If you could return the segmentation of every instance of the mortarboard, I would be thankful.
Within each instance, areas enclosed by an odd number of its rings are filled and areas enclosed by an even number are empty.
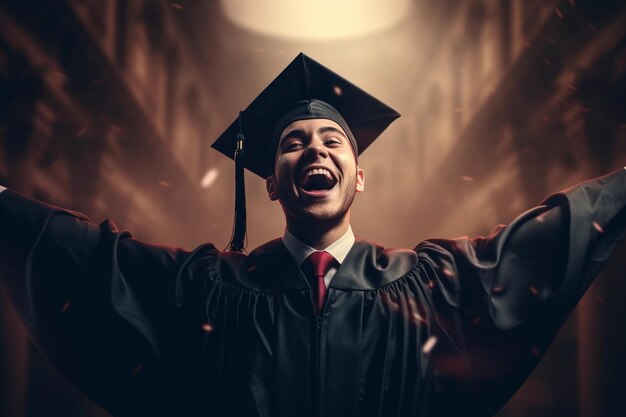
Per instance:
[[[229,249],[241,252],[244,248],[246,215],[245,210],[245,194],[243,178],[244,167],[263,178],[270,176],[273,171],[273,161],[278,142],[278,138],[284,127],[297,120],[319,118],[333,120],[341,126],[349,137],[356,155],[360,155],[400,114],[366,92],[304,54],[300,53],[252,102],[211,146],[236,161],[236,186],[235,223]]]

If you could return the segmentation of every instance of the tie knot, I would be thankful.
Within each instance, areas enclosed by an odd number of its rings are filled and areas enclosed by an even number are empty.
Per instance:
[[[307,257],[303,263],[304,270],[314,276],[319,277],[324,277],[331,267],[336,261],[334,257],[329,253],[325,251],[316,251]]]

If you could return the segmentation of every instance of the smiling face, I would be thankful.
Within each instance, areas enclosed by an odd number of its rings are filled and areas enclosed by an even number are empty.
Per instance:
[[[268,193],[271,199],[280,201],[287,220],[287,225],[307,224],[322,225],[337,225],[349,220],[349,210],[356,192],[364,191],[364,171],[357,166],[355,154],[349,141],[342,129],[336,122],[325,119],[298,120],[287,126],[282,132],[275,158],[274,174],[266,179]]]

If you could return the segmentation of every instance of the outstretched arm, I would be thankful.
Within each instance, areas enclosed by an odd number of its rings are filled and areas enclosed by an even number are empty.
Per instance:
[[[476,415],[491,415],[509,399],[533,369],[553,339],[562,324],[626,233],[626,171],[622,169],[604,177],[585,182],[548,198],[539,206],[524,213],[509,225],[496,228],[489,236],[472,239],[428,240],[416,248],[430,284],[433,310],[441,342],[433,352],[436,356],[436,373],[440,380],[440,403],[445,415],[457,415],[466,407],[482,411]]]
[[[0,195],[0,280],[34,341],[71,381],[92,398],[116,415],[129,414],[173,415],[187,406],[183,414],[191,415],[205,406],[199,391],[198,360],[204,340],[197,317],[189,317],[191,300],[181,298],[179,272],[190,253],[178,249],[151,245],[135,240],[129,233],[119,232],[110,221],[97,226],[85,216],[32,200],[5,189]]]

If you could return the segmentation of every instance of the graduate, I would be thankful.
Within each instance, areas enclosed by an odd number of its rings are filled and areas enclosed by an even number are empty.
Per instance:
[[[220,251],[210,243],[191,251],[140,242],[108,221],[95,225],[84,215],[31,200],[4,188],[0,196],[0,279],[35,343],[75,385],[114,416],[160,415],[201,416],[491,416],[516,392],[540,359],[564,321],[626,232],[626,170],[621,170],[553,195],[506,226],[497,226],[488,237],[426,240],[412,249],[390,249],[355,237],[350,225],[350,209],[356,193],[365,191],[365,174],[357,158],[400,114],[307,56],[300,54],[236,119],[212,146],[236,161],[237,177],[235,227],[229,251]],[[245,253],[245,218],[244,167],[265,179],[269,198],[281,204],[287,224],[284,236]],[[371,221],[392,221],[373,213]]]

